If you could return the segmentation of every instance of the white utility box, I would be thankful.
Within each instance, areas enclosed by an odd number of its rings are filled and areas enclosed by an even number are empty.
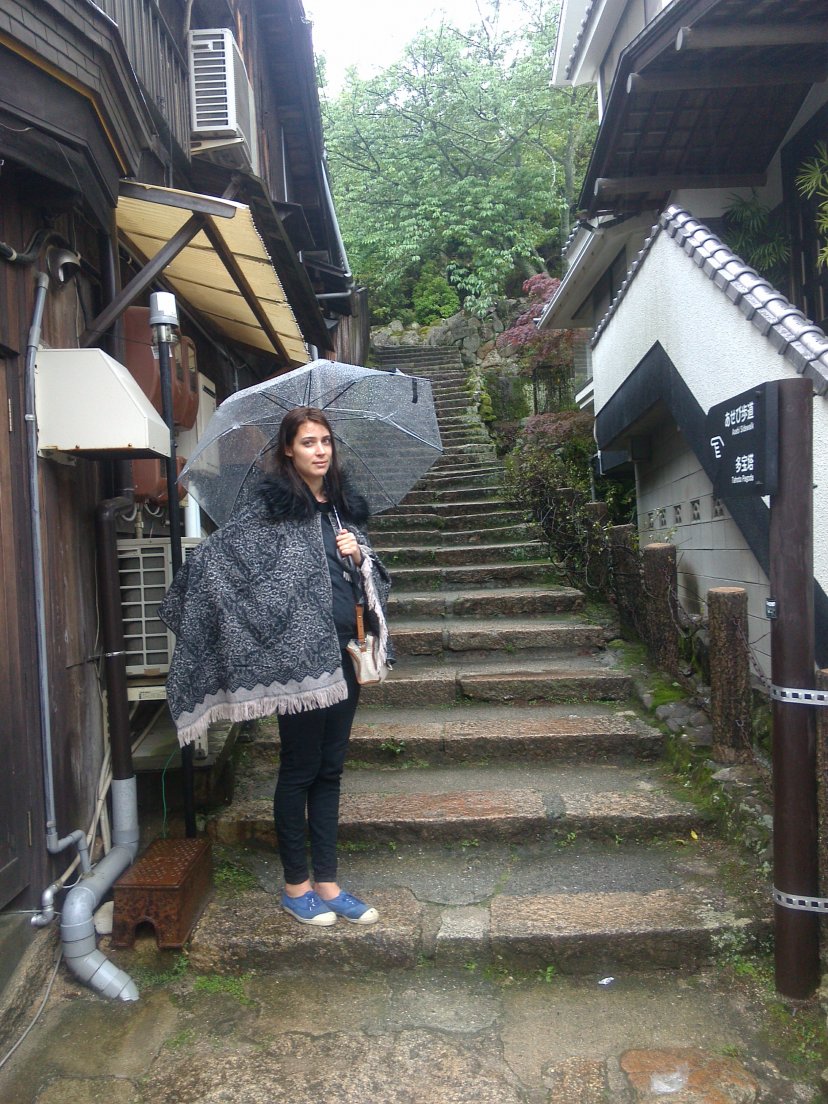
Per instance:
[[[170,433],[165,423],[144,394],[126,367],[99,349],[40,349],[37,356],[35,382],[39,453],[46,456],[55,452],[102,458],[119,454],[134,458],[170,456]]]

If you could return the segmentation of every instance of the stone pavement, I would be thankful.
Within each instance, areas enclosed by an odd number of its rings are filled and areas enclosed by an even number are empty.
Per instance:
[[[385,684],[365,691],[357,717],[342,798],[341,876],[349,888],[376,903],[383,919],[373,928],[304,929],[279,910],[271,805],[277,752],[276,725],[263,721],[243,747],[234,800],[206,819],[214,845],[217,888],[183,956],[157,951],[148,935],[131,952],[103,950],[135,978],[143,997],[136,1005],[109,1005],[61,973],[41,1021],[0,1075],[0,1101],[30,1104],[253,1102],[420,1104],[646,1104],[721,1104],[813,1100],[814,1085],[799,1081],[781,1030],[769,1032],[752,952],[769,934],[768,888],[674,781],[661,760],[664,736],[641,706],[631,674],[619,663],[612,625],[585,615],[583,594],[558,583],[532,524],[501,496],[502,467],[470,404],[458,358],[439,349],[386,350],[391,363],[433,378],[446,454],[402,506],[373,521],[373,540],[395,576],[390,613],[401,661]]]

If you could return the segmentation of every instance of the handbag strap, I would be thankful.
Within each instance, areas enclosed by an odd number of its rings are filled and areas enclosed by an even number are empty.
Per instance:
[[[365,647],[365,642],[363,606],[360,603],[355,606],[356,626],[356,638],[360,647]]]

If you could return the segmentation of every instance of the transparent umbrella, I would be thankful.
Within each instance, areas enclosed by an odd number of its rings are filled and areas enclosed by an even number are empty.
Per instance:
[[[217,526],[227,521],[238,501],[245,500],[252,486],[271,468],[270,455],[276,445],[279,427],[285,413],[297,406],[312,406],[323,410],[331,423],[341,463],[356,489],[365,497],[373,514],[397,505],[443,452],[429,379],[324,360],[320,360],[233,394],[217,408],[179,479]]]

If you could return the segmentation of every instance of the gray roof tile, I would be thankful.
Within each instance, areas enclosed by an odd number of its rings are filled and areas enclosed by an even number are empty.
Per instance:
[[[675,241],[704,273],[794,368],[800,374],[812,380],[818,395],[828,394],[828,336],[764,278],[737,256],[707,227],[682,208],[673,205],[665,210],[636,258],[609,309],[594,331],[590,346],[596,346],[658,236],[663,233]]]

